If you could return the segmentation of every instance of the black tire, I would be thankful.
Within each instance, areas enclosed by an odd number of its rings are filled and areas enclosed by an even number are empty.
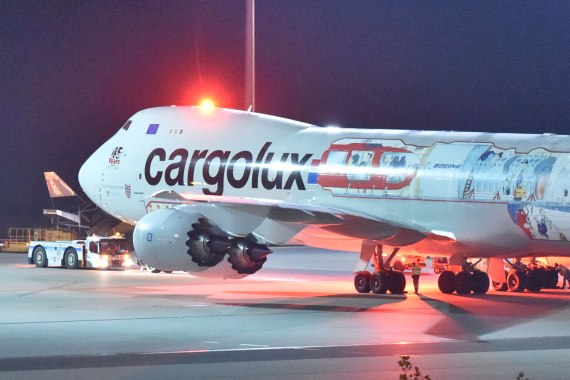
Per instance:
[[[149,267],[149,269],[151,272],[152,273],[159,273],[162,271],[159,269]]]
[[[513,292],[523,292],[526,287],[526,277],[523,271],[514,271],[507,276],[507,283],[508,291]]]
[[[389,278],[387,272],[381,271],[383,272],[377,272],[372,274],[370,278],[370,288],[373,293],[378,294],[384,294],[388,291],[389,287]]]
[[[530,269],[526,274],[526,289],[531,292],[538,292],[542,289],[543,285],[544,269]]]
[[[77,253],[74,249],[68,248],[70,249],[67,249],[64,255],[64,259],[65,267],[69,269],[77,269],[78,267],[78,257]]]
[[[442,271],[440,267],[435,267],[434,269],[434,273],[436,274],[440,274]]]
[[[438,279],[438,286],[441,292],[445,294],[450,294],[454,292],[455,290],[455,275],[452,271],[448,271],[446,270],[441,273]]]
[[[473,274],[473,292],[476,294],[486,294],[489,289],[490,285],[490,281],[488,275],[482,271],[476,270]]]
[[[354,281],[354,286],[358,293],[369,293],[370,291],[370,283],[371,273],[366,271],[360,271],[355,274]]]
[[[392,294],[404,294],[405,289],[406,285],[406,279],[404,275],[401,271],[393,271],[388,274],[389,278],[388,282],[389,290]]]
[[[455,276],[455,285],[457,294],[469,294],[473,290],[474,286],[473,276],[471,273],[464,271],[458,272]]]
[[[40,246],[41,247],[36,247],[33,252],[33,258],[35,265],[39,268],[43,268],[47,267],[48,261],[46,252],[44,248]]]
[[[553,268],[546,268],[544,272],[543,284],[543,288],[550,289],[555,289],[558,283],[558,272]]]
[[[382,286],[380,290],[380,294],[384,294],[390,289],[392,278],[391,274],[394,273],[391,271],[381,271],[382,282]],[[405,284],[404,287],[405,289]]]

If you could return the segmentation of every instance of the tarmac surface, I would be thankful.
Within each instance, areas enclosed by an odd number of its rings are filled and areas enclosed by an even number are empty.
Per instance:
[[[528,379],[570,379],[570,291],[557,289],[533,293],[490,292],[481,296],[442,295],[437,289],[437,276],[424,267],[420,282],[420,295],[413,294],[410,274],[406,271],[408,295],[357,294],[354,289],[352,271],[357,260],[357,254],[293,247],[275,249],[261,272],[241,280],[222,280],[198,278],[184,273],[154,274],[136,269],[107,271],[40,268],[26,264],[26,254],[0,253],[0,379],[157,379],[257,379],[261,378],[282,379],[398,379],[402,372],[397,362],[402,355],[411,355],[410,361],[433,379],[515,379],[521,370]]]

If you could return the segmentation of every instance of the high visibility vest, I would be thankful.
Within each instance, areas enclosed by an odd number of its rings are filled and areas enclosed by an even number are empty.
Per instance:
[[[412,266],[412,275],[420,275],[421,271],[421,267],[419,266]]]

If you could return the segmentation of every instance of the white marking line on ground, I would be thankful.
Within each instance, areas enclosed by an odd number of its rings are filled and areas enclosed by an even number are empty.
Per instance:
[[[254,276],[256,277],[242,279],[243,282],[243,280],[256,281],[269,281],[290,282],[295,282],[304,283],[308,282],[307,280],[303,280],[294,278],[278,277],[264,276]]]
[[[258,348],[269,348],[269,346],[267,345],[248,344],[239,344],[239,346],[251,347]]]
[[[379,344],[368,343],[370,344],[359,344],[337,345],[306,346],[278,346],[274,347],[259,345],[251,345],[246,348],[236,348],[214,349],[213,350],[207,349],[182,350],[174,351],[144,352],[138,354],[142,355],[167,354],[193,353],[196,352],[230,352],[237,351],[260,350],[281,350],[285,349],[304,350],[317,350],[325,348],[338,348],[343,347],[345,348],[371,346],[376,346]],[[459,342],[462,340],[444,339],[437,343],[455,342]],[[425,342],[414,342],[413,345],[422,344],[434,344],[434,342],[427,341]],[[397,343],[388,343],[391,344],[399,344]],[[245,345],[244,343],[239,345]],[[406,343],[402,345],[408,344]]]

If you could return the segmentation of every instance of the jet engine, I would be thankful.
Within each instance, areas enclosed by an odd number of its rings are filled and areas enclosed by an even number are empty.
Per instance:
[[[262,268],[263,264],[267,259],[267,255],[272,252],[267,246],[243,239],[233,239],[228,250],[229,257],[227,261],[231,263],[234,270],[241,274],[253,274]]]
[[[223,231],[209,222],[202,214],[185,212],[174,209],[161,209],[148,214],[141,218],[135,228],[133,235],[133,243],[137,257],[147,265],[165,271],[182,270],[201,277],[241,278],[260,270],[271,251],[264,244],[258,244],[252,235],[245,237],[230,237]]]
[[[198,223],[192,224],[192,230],[187,233],[188,239],[186,243],[188,248],[187,252],[195,263],[202,267],[211,267],[215,266],[222,261],[230,245],[229,239],[223,233],[209,223],[204,219],[200,218]]]

